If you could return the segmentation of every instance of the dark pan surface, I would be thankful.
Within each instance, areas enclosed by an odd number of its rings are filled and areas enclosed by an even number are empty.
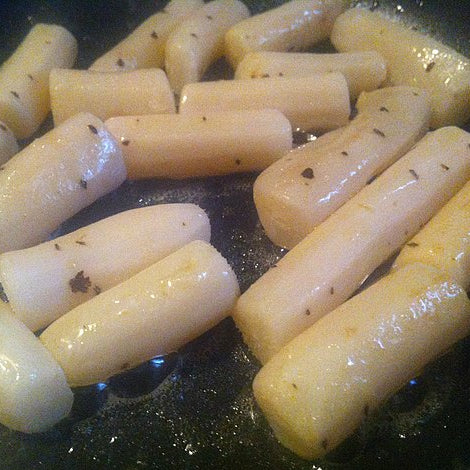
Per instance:
[[[392,398],[382,409],[367,420],[352,438],[323,460],[312,463],[301,460],[277,443],[253,399],[251,382],[259,367],[243,343],[231,319],[227,320],[176,354],[154,360],[103,384],[75,390],[75,403],[72,416],[48,433],[30,436],[11,431],[0,425],[0,469],[252,469],[370,469],[393,468],[458,469],[470,468],[470,340],[463,341]],[[251,187],[256,175],[246,175],[200,179],[180,182],[164,181],[126,182],[116,191],[103,198],[64,224],[57,233],[65,233],[104,217],[126,209],[167,202],[195,202],[206,210],[212,222],[213,243],[232,264],[244,290],[285,252],[273,246],[265,236],[259,223],[251,196]],[[4,60],[35,22],[55,22],[68,28],[79,40],[78,68],[86,68],[94,59],[127,34],[145,18],[166,3],[143,0],[75,1],[60,0],[30,1],[0,1],[0,60]],[[470,5],[468,1],[422,0],[361,2],[386,11],[448,43],[469,57],[470,53]],[[283,2],[273,1],[247,2],[254,12]],[[43,130],[52,126],[48,121]]]

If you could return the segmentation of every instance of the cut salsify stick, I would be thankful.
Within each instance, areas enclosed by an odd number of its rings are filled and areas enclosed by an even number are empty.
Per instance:
[[[52,68],[59,67],[71,67],[75,61],[77,53],[77,43],[73,36],[63,27],[55,25],[37,24],[31,30],[25,39],[14,53],[0,68],[0,119],[8,125],[18,139],[26,138],[35,132],[46,117],[50,109],[49,96],[49,73]]]
[[[281,349],[261,370],[256,377],[253,385],[255,397],[280,442],[304,458],[311,459],[320,457],[330,451],[351,434],[364,418],[421,371],[425,365],[445,352],[450,346],[470,333],[470,303],[465,291],[452,277],[432,267],[415,264],[388,275],[329,314]]]
[[[329,134],[290,152],[263,172],[256,180],[254,186],[254,199],[260,220],[269,238],[276,244],[291,249],[337,209],[367,184],[369,180],[379,174],[409,150],[428,130],[430,115],[430,104],[428,95],[422,90],[410,87],[389,87],[361,95],[357,103],[358,115],[336,138],[330,138]]]
[[[0,303],[0,422],[12,429],[26,433],[33,433],[46,431],[60,420],[68,415],[71,410],[73,401],[73,395],[66,381],[64,373],[50,353],[32,332],[9,312],[6,304]]]
[[[226,56],[234,69],[247,53],[260,50],[284,51],[303,50],[329,37],[335,18],[348,7],[349,2],[342,0],[293,0],[285,4],[247,19],[235,25],[226,33],[225,40]]]
[[[155,67],[160,68],[164,66],[164,54],[166,41],[171,32],[185,19],[205,4],[202,0],[171,0],[164,9],[149,17],[128,36],[109,51],[95,61],[89,69],[94,71],[111,72]]]
[[[433,266],[447,273],[467,290],[470,288],[470,183],[467,183],[424,227],[421,231],[416,234],[403,248],[392,266],[392,270],[400,269],[404,266],[417,262]],[[442,167],[446,169],[454,162],[450,159],[442,163]]]
[[[387,60],[387,72],[386,85],[409,85],[426,89],[432,98],[432,112],[431,127],[436,128],[448,125],[462,125],[470,118],[470,60],[449,47],[402,24],[394,22],[378,13],[358,8],[347,11],[339,16],[334,26],[331,36],[332,43],[339,51],[376,50]]]
[[[340,72],[344,75],[348,84],[351,100],[355,101],[361,92],[376,90],[384,80],[386,75],[386,65],[383,57],[375,51],[364,51],[345,53],[322,54],[263,51],[248,53],[239,64],[235,72],[235,79],[242,79],[263,78],[280,76],[287,77],[299,77],[322,73]]]
[[[257,281],[240,297],[234,312],[234,318],[251,350],[264,363],[284,345],[324,315],[335,308],[351,296],[365,278],[409,239],[461,188],[470,177],[470,134],[454,126],[437,130],[423,138],[415,147],[317,227],[270,270]],[[448,169],[443,168],[442,163],[450,162]]]
[[[43,241],[64,221],[105,194],[117,188],[126,178],[126,171],[120,149],[117,143],[98,118],[88,113],[80,113],[36,140],[16,155],[0,168],[0,191],[2,195],[0,202],[0,253],[31,246]]]
[[[182,114],[203,114],[212,111],[276,108],[283,113],[289,120],[294,129],[327,131],[346,125],[349,121],[350,110],[349,93],[346,80],[341,73],[331,73],[298,78],[268,78],[248,80],[223,80],[212,82],[204,82],[188,84],[184,88],[181,95],[179,111]]]
[[[283,114],[276,110],[247,110],[243,111],[230,111],[200,115],[164,115],[112,118],[104,123],[121,145],[129,179],[152,178],[181,178],[227,174],[238,172],[262,170],[278,159],[292,148],[292,130],[289,122]]]
[[[0,255],[0,282],[16,317],[33,331],[43,328],[76,306],[125,280],[193,240],[210,240],[210,222],[204,211],[194,204],[163,204],[123,212],[95,223],[63,236],[28,249],[8,252]]]
[[[174,96],[172,92],[165,72],[160,69],[148,69],[117,73],[85,71],[81,70],[53,69],[50,75],[50,85],[51,107],[55,125],[60,124],[65,120],[80,112],[89,112],[104,120],[114,116],[147,114],[176,113]]]
[[[202,241],[194,241],[126,281],[75,308],[49,326],[41,335],[40,339],[62,366],[70,384],[76,386],[85,385],[105,380],[111,376],[158,355],[172,352],[212,327],[228,315],[239,293],[238,283],[235,275],[226,261],[214,248]]]
[[[18,144],[15,137],[13,133],[4,123],[0,122],[0,165],[8,161],[11,157],[17,153],[19,149]]]
[[[199,81],[210,64],[223,56],[224,52],[224,35],[230,27],[249,16],[249,9],[240,0],[212,0],[179,25],[169,36],[165,48],[165,68],[173,90],[179,94],[185,84]]]

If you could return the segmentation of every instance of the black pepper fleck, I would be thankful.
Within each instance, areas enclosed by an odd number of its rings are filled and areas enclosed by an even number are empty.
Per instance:
[[[235,161],[236,165],[240,165],[241,164],[241,160],[240,159],[236,159]]]
[[[441,168],[442,168],[447,171],[448,169],[449,171],[449,167],[446,165],[442,163],[440,164]]]
[[[263,73],[265,74],[262,74],[261,78],[268,78],[271,76],[267,73]]]
[[[102,291],[102,290],[99,286],[95,285],[93,288],[93,290],[95,294],[95,295],[99,295]]]
[[[87,189],[87,181],[83,179],[80,180],[80,185],[83,189]]]
[[[214,19],[213,18],[211,15],[207,15],[206,18],[210,20]]]
[[[385,137],[385,134],[380,130],[376,128],[375,129],[374,127],[373,132],[381,137]]]
[[[15,98],[19,99],[19,95],[16,91],[12,91],[10,92]]]
[[[426,65],[425,70],[426,72],[430,72],[434,67],[437,64],[434,61],[430,62],[430,63]]]
[[[0,123],[0,129],[4,131],[7,131],[7,127],[4,125]]]
[[[89,277],[85,277],[84,275],[84,271],[82,270],[77,273],[74,278],[70,279],[69,284],[73,293],[79,292],[83,293],[87,293],[90,286],[91,286],[91,282]]]
[[[124,140],[121,140],[122,145],[127,146],[130,144],[130,140],[126,139],[122,139]]]
[[[121,58],[119,58],[116,63],[119,67],[123,67],[125,65],[123,59]]]
[[[27,74],[28,78],[33,81],[34,81],[34,79],[32,75],[31,74]]]
[[[343,151],[340,153],[344,156],[348,156],[349,155],[348,152],[344,151]]]
[[[419,245],[418,243],[414,242],[411,242],[407,243],[407,246],[412,247],[418,247]]]
[[[85,246],[86,244],[85,242],[81,240],[77,240],[75,243],[79,245]]]
[[[96,127],[90,124],[89,123],[88,127],[90,131],[94,134],[98,134],[98,131]]]
[[[199,38],[198,37],[196,33],[191,33],[191,36],[195,38]]]
[[[418,181],[419,177],[415,170],[411,169],[409,171],[416,181],[417,179]]]
[[[57,243],[54,244],[55,250],[60,251],[61,251],[61,248],[59,244]]]
[[[309,309],[306,309],[305,313],[308,317],[311,313]]]
[[[333,295],[334,295],[334,287],[331,287],[330,290],[330,294]]]
[[[309,167],[307,168],[306,168],[301,172],[301,176],[308,179],[313,179],[314,177],[313,169]]]
[[[415,96],[419,96],[419,93],[418,93],[414,91],[411,93]]]
[[[157,39],[158,39],[158,34],[154,31],[152,31],[151,36],[152,38]]]
[[[298,388],[296,384],[294,383],[292,383],[293,388],[296,389]]]
[[[278,76],[283,77],[284,75],[281,71],[280,73],[279,71]]]
[[[207,120],[206,116],[202,116],[202,120],[204,121],[208,121]]]
[[[385,112],[389,112],[388,108],[385,107],[385,106],[381,106],[383,107],[380,107],[380,111]]]
[[[376,175],[372,176],[366,183],[368,185],[372,183],[377,177]]]
[[[182,226],[186,226],[186,223],[184,222],[182,222]]]

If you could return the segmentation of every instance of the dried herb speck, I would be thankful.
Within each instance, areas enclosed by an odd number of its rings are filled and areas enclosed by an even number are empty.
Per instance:
[[[294,383],[292,383],[293,388],[296,389],[298,388],[296,384]]]
[[[411,169],[409,171],[416,181],[417,179],[418,181],[419,177],[415,170]]]
[[[313,179],[314,177],[313,169],[309,167],[307,167],[301,172],[301,176],[308,179]]]
[[[309,309],[306,309],[305,313],[308,317],[311,313]]]
[[[75,243],[82,246],[86,246],[86,242],[85,242],[81,240],[77,240]]]
[[[122,139],[124,140],[121,140],[121,144],[125,146],[128,146],[130,144],[130,140],[126,139]]]
[[[449,167],[446,165],[442,163],[440,164],[441,168],[442,168],[447,171],[448,169],[449,171]]]
[[[195,38],[199,38],[198,37],[196,33],[190,33],[191,36]]]
[[[241,160],[240,159],[236,159],[235,161],[236,165],[240,165],[241,164]]]
[[[10,92],[15,98],[19,99],[19,94],[15,91],[10,91]]]
[[[0,128],[1,130],[6,132],[7,131],[7,127],[4,125],[0,123]]]
[[[385,107],[385,106],[381,106],[383,107],[380,107],[380,111],[385,112],[389,112],[388,108]]]
[[[202,116],[202,120],[205,121],[207,121],[207,117],[206,116]]]
[[[330,290],[330,294],[333,295],[334,295],[334,287],[331,287]]]
[[[372,183],[377,177],[378,176],[374,175],[365,183],[368,185]]]
[[[340,153],[344,156],[348,156],[349,155],[347,151],[343,151]]]
[[[57,243],[55,243],[54,246],[55,250],[60,251],[61,251],[61,248],[59,244]]]
[[[433,69],[436,64],[434,61],[433,61],[428,64],[427,64],[425,68],[425,72],[429,72]]]
[[[279,72],[278,75],[279,77],[283,77],[285,75],[281,72]]]
[[[407,246],[412,247],[418,247],[419,245],[418,243],[414,242],[411,242],[407,243]]]
[[[211,20],[214,18],[210,15],[206,15],[206,18],[210,20]]]
[[[80,185],[83,189],[87,189],[87,181],[82,178],[80,181]]]
[[[385,134],[380,130],[376,128],[375,129],[374,127],[373,132],[381,137],[385,137]]]
[[[4,290],[2,283],[0,283],[0,300],[4,302],[4,303],[8,303],[9,301],[9,300]]]
[[[265,74],[262,74],[261,78],[268,78],[271,76],[267,73],[263,73]]]
[[[84,271],[82,270],[77,273],[74,278],[70,279],[69,284],[73,293],[79,292],[83,293],[87,293],[89,288],[92,284],[89,277],[85,277],[84,275]]]
[[[34,81],[34,79],[32,75],[31,74],[27,74],[28,78],[33,81]]]
[[[158,39],[158,33],[157,35],[156,31],[152,31],[151,36],[152,38],[157,39]]]
[[[97,135],[98,133],[98,131],[96,127],[90,124],[88,126],[89,129],[92,133]]]
[[[95,285],[93,288],[94,293],[97,295],[99,295],[102,291],[102,290],[99,286]]]
[[[123,67],[125,64],[122,58],[119,58],[116,63],[119,67]]]
[[[414,91],[411,93],[415,96],[419,96],[419,93],[418,93]]]

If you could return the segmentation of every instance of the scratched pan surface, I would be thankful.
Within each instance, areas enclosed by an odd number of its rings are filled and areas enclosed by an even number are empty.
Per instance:
[[[75,390],[75,403],[71,417],[48,433],[32,436],[13,432],[0,425],[0,469],[22,469],[259,469],[354,469],[402,468],[457,469],[470,468],[470,340],[463,341],[404,388],[373,416],[340,448],[321,461],[309,463],[298,458],[277,443],[253,399],[250,384],[259,367],[242,342],[231,320],[227,320],[177,353],[154,360],[103,384]],[[65,223],[57,233],[63,233],[126,209],[167,202],[195,202],[206,210],[211,218],[214,245],[227,257],[237,274],[243,291],[285,253],[269,242],[261,229],[251,197],[251,189],[255,174],[176,182],[164,181],[126,182],[123,186]],[[166,3],[142,0],[73,2],[61,0],[6,2],[0,2],[0,60],[4,60],[35,21],[55,22],[66,26],[79,40],[78,67],[85,68],[97,57],[129,32],[147,16]],[[455,1],[410,0],[401,2],[387,1],[363,4],[385,10],[470,55],[469,0]],[[247,2],[254,12],[282,2],[273,0],[262,2]],[[43,132],[51,126],[50,121],[43,126]]]

